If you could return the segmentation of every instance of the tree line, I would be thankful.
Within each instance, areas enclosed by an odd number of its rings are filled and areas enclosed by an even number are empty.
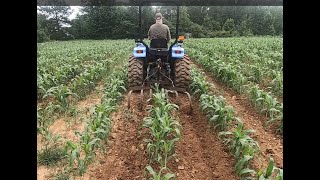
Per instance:
[[[139,14],[138,7],[134,6],[86,6],[81,8],[80,13],[77,17],[69,21],[68,17],[73,12],[69,6],[57,6],[45,7],[38,7],[37,22],[37,41],[42,42],[52,40],[90,39],[115,39],[134,38],[138,33]],[[212,7],[198,6],[188,6],[186,7],[180,7],[179,34],[197,38],[214,37],[252,36],[281,36],[283,32],[283,10],[282,6],[267,7],[265,6],[216,6]],[[163,23],[169,26],[172,36],[175,37],[176,17],[176,7],[172,6],[152,7],[146,6],[142,8],[142,34],[146,35],[150,26],[155,22],[154,16],[156,12],[160,12],[164,17]]]

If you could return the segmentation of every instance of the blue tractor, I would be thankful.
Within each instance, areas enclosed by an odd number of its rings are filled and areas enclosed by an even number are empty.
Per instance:
[[[146,3],[154,2],[150,1],[143,1],[139,7],[139,37],[135,39],[136,46],[133,50],[133,55],[129,59],[128,72],[129,94],[129,98],[132,91],[140,91],[143,95],[143,90],[150,89],[156,82],[160,87],[172,92],[173,90],[177,95],[177,92],[182,92],[187,94],[191,103],[190,95],[187,91],[190,82],[190,59],[185,54],[183,43],[184,37],[179,35],[179,5],[174,1],[169,1],[177,6],[176,31],[174,44],[173,42],[168,48],[166,39],[152,39],[149,46],[144,42],[141,33],[141,6]],[[153,1],[158,3],[159,1]],[[129,102],[130,104],[130,97]]]

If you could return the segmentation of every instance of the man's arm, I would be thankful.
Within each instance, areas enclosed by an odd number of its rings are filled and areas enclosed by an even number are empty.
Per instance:
[[[148,31],[148,38],[150,41],[150,32],[151,26]]]
[[[151,25],[148,32],[148,38],[150,41],[152,37],[151,36],[151,29],[153,29],[153,25]]]
[[[171,39],[171,36],[170,31],[168,25],[167,28],[167,43],[169,43]]]

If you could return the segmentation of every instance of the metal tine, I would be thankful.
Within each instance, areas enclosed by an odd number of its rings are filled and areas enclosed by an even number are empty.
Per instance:
[[[130,109],[130,102],[131,94],[133,90],[130,90],[128,94],[128,109]]]
[[[175,98],[178,99],[179,97],[178,92],[175,90],[174,92],[176,96]]]
[[[167,99],[169,99],[168,92],[168,90],[167,89],[163,90],[165,91],[165,95]]]
[[[149,97],[151,100],[152,96],[152,92],[153,94],[152,89],[152,87],[149,92],[151,93],[149,93],[150,97]]]
[[[152,89],[150,89],[149,92],[149,99],[147,99],[147,103],[149,103],[152,99]]]
[[[193,109],[192,108],[192,100],[190,94],[188,92],[184,92],[186,95],[187,93],[187,95],[189,99],[190,110],[189,113],[191,114]]]
[[[174,93],[175,95],[176,100],[179,96],[177,91],[175,90],[168,90],[169,93]]]
[[[143,89],[141,89],[140,94],[141,100],[142,102],[144,98],[143,93]]]

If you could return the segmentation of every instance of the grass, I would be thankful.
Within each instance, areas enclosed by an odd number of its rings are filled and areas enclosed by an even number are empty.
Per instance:
[[[39,165],[52,166],[56,165],[58,162],[65,158],[66,158],[66,154],[63,148],[58,148],[53,147],[49,148],[46,148],[40,151],[38,151],[37,155],[38,159],[38,163]]]
[[[67,180],[71,179],[69,174],[64,172],[60,172],[56,174],[55,179],[56,180]]]

